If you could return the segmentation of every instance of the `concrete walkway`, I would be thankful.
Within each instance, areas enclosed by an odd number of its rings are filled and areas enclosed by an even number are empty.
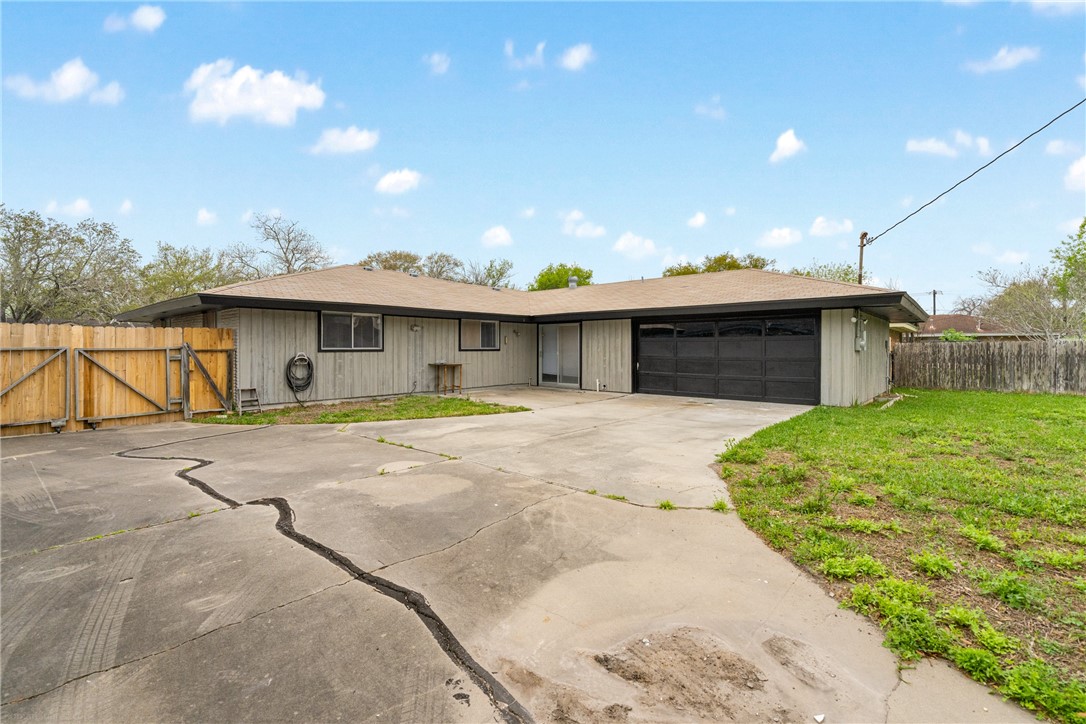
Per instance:
[[[724,442],[805,410],[794,406],[522,389],[475,392],[472,397],[527,405],[532,413],[346,426],[231,428],[176,424],[4,441],[2,456],[2,717],[14,721],[69,720],[154,721],[260,720],[469,721],[815,721],[1027,721],[1030,717],[937,661],[900,674],[875,625],[839,607],[816,584],[751,535],[735,516],[697,509],[658,511],[659,499],[698,509],[724,493],[709,465]],[[212,460],[188,474],[203,490],[173,473]]]

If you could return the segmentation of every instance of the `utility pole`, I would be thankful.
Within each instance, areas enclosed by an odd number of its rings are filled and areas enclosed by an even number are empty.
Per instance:
[[[874,238],[869,239],[869,234],[865,231],[860,233],[859,242],[859,256],[858,277],[857,284],[864,284],[863,264],[864,248],[874,242]]]
[[[932,316],[936,315],[936,295],[943,293],[939,290],[931,289],[932,301]]]

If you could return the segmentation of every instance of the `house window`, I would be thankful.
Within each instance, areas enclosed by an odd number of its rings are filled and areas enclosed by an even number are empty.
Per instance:
[[[460,350],[496,350],[500,349],[499,340],[499,322],[484,320],[465,320],[460,321]]]
[[[383,349],[382,316],[377,314],[321,312],[321,349],[329,351],[349,350],[379,351]]]

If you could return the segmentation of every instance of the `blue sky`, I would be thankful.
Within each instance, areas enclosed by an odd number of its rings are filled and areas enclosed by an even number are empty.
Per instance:
[[[344,263],[389,248],[450,252],[466,259],[510,258],[522,287],[548,262],[576,262],[594,270],[596,282],[656,276],[671,262],[727,251],[768,255],[782,268],[818,261],[855,261],[859,232],[878,233],[1086,95],[1086,2],[597,4],[3,3],[3,200],[11,209],[32,209],[70,223],[86,216],[115,223],[149,259],[157,241],[218,248],[253,237],[246,220],[253,212],[277,212],[299,221]],[[942,312],[957,296],[978,293],[977,270],[1040,263],[1086,213],[1086,114],[1081,108],[867,249],[865,262],[882,283],[894,283],[928,306],[935,287]]]

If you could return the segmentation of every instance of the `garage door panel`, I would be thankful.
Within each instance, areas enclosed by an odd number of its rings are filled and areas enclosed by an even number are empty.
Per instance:
[[[764,395],[764,389],[762,380],[740,379],[718,379],[717,384],[717,394],[722,397],[735,398],[761,399]]]
[[[671,375],[676,373],[676,366],[677,360],[672,357],[647,357],[643,356],[639,358],[639,370],[643,373],[662,373]]]
[[[764,372],[763,368],[764,364],[762,360],[720,360],[717,362],[718,368],[718,374],[723,377],[762,377]]]
[[[675,339],[648,338],[640,340],[640,354],[647,356],[658,356],[675,357]]]
[[[693,357],[706,358],[713,358],[717,356],[716,342],[715,338],[679,338],[676,342],[677,345],[676,356],[680,358],[689,358]]]
[[[793,402],[808,402],[813,399],[817,399],[818,391],[818,382],[804,381],[793,381],[765,380],[765,397],[770,400]]]
[[[765,357],[770,358],[815,358],[819,356],[817,338],[801,337],[794,337],[790,338],[765,338]]]
[[[816,379],[816,360],[810,359],[770,359],[765,361],[765,378],[787,378]]]
[[[759,338],[731,338],[718,340],[718,348],[717,357],[725,359],[761,359],[763,355],[763,339]]]
[[[639,385],[640,391],[649,392],[675,392],[675,375],[648,374],[642,373],[639,377]]]
[[[716,376],[718,363],[715,358],[703,359],[686,359],[678,358],[675,364],[675,371],[680,374],[692,374],[710,376]]]
[[[676,391],[682,393],[701,395],[716,395],[717,391],[717,379],[713,377],[684,376],[680,375],[676,377]]]

